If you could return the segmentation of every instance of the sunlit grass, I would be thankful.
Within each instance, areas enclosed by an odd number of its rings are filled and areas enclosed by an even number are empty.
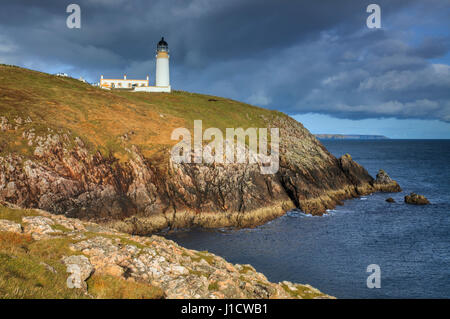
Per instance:
[[[135,145],[139,147],[147,157],[162,152],[177,141],[171,141],[171,132],[178,127],[193,128],[194,120],[203,120],[203,129],[215,126],[224,132],[227,127],[235,128],[266,127],[270,119],[285,115],[279,112],[264,109],[228,99],[217,97],[180,91],[169,93],[155,93],[106,91],[71,78],[65,78],[16,67],[0,65],[0,116],[6,116],[10,121],[18,117],[25,119],[29,116],[34,123],[23,124],[18,130],[10,130],[0,135],[0,153],[8,154],[14,151],[30,157],[33,149],[20,139],[23,129],[35,128],[37,135],[47,132],[48,126],[56,132],[61,130],[81,137],[91,151],[99,150],[106,155],[112,154],[121,160],[127,160],[129,155],[125,148]],[[129,133],[129,139],[123,142],[119,136]]]

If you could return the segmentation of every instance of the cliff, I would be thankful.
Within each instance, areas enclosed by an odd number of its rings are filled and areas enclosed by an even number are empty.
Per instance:
[[[183,248],[171,241],[155,235],[148,237],[131,236],[96,224],[32,209],[18,209],[7,203],[2,203],[8,206],[0,205],[0,298],[7,298],[182,298],[333,298],[308,285],[295,284],[290,282],[272,283],[262,274],[257,272],[251,265],[234,265],[219,257],[205,251],[196,251]]]
[[[289,209],[296,207],[307,213],[320,215],[347,199],[377,191],[399,191],[400,187],[395,181],[379,183],[348,155],[337,159],[301,124],[283,113],[263,109],[227,99],[185,92],[159,93],[154,94],[104,91],[70,78],[62,78],[16,67],[0,66],[0,199],[28,208],[38,208],[57,214],[98,222],[128,233],[145,234],[168,227],[252,227],[282,215]],[[217,127],[223,131],[227,128],[276,127],[280,128],[280,170],[274,175],[261,175],[259,164],[176,164],[169,160],[169,149],[177,142],[170,139],[172,130],[181,126],[192,130],[194,119],[203,119],[203,127]]]
[[[368,135],[348,134],[315,134],[315,137],[319,139],[328,140],[343,140],[341,139],[350,140],[384,140],[389,139],[388,137],[381,135]]]

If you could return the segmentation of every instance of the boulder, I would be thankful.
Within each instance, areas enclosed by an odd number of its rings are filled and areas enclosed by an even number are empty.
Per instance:
[[[9,232],[21,233],[22,232],[22,228],[20,224],[7,220],[0,219],[0,231]]]
[[[390,197],[386,199],[386,202],[391,203],[395,203],[395,200],[392,198]]]
[[[380,169],[376,176],[376,181],[374,182],[381,184],[389,184],[393,182],[393,181],[390,177],[384,170]]]
[[[405,203],[409,204],[418,205],[424,205],[431,204],[425,196],[413,193],[410,193],[410,195],[406,195],[404,198]]]
[[[379,191],[384,192],[401,192],[401,188],[398,183],[394,180],[390,178],[390,177],[384,170],[380,169],[377,174],[375,180],[373,184],[375,188]]]
[[[70,288],[80,288],[86,290],[88,285],[85,282],[90,276],[93,272],[94,268],[87,257],[82,255],[75,255],[71,256],[62,258],[62,262],[67,266],[67,272],[71,274],[67,280],[67,283]]]
[[[27,217],[23,217],[22,220],[25,234],[31,234],[33,239],[38,240],[48,238],[56,233],[60,233],[60,231],[54,230],[51,226],[55,224],[53,220],[49,218],[41,216],[29,216]]]

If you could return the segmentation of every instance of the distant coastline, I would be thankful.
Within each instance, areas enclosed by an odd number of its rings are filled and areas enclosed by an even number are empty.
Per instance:
[[[342,139],[349,140],[384,140],[389,139],[388,137],[381,135],[367,135],[347,134],[314,134],[316,138],[326,140],[338,140]]]

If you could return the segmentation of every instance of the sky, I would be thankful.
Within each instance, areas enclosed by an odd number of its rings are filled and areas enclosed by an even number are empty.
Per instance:
[[[315,1],[283,0],[151,0],[70,0],[8,1],[0,0],[0,63],[13,64],[50,73],[65,72],[74,77],[82,77],[91,82],[98,82],[100,75],[116,78],[127,74],[128,78],[145,78],[146,74],[154,81],[156,44],[163,35],[170,46],[171,88],[226,97],[287,113],[304,124],[312,133],[379,134],[394,138],[450,138],[450,0],[319,0]],[[66,27],[66,7],[73,2],[81,7],[81,29]],[[381,28],[368,29],[366,22],[369,15],[365,9],[373,2],[381,7]]]

